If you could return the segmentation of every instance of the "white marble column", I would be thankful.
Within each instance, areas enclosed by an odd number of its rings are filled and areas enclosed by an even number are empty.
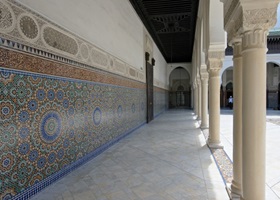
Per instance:
[[[208,72],[205,72],[201,74],[201,79],[202,95],[202,103],[201,116],[202,114],[201,121],[201,128],[206,129],[204,128],[208,128],[208,83],[209,77]]]
[[[240,199],[242,196],[242,56],[241,39],[239,38],[232,41],[233,53],[233,96],[234,100],[233,113],[233,178],[231,187],[232,195],[236,199]]]
[[[243,67],[242,74],[243,89],[242,96],[242,124],[243,126],[242,131],[243,135],[242,139],[243,145],[242,144],[243,157],[242,161],[243,165],[243,191],[244,199],[252,200],[265,199],[265,143],[266,121],[266,54],[267,50],[266,46],[267,32],[264,30],[258,29],[260,30],[253,30],[245,32],[242,36],[242,63]]]
[[[213,57],[209,56],[210,57],[208,65],[209,79],[209,137],[207,142],[209,147],[212,148],[223,148],[223,145],[221,144],[220,137],[220,70],[222,66],[222,60],[224,57],[224,52],[210,52],[216,57],[212,58]]]
[[[242,52],[242,125],[242,189],[243,199],[248,200],[265,200],[265,169],[266,163],[265,159],[266,109],[266,66],[267,38],[268,30],[276,24],[277,16],[277,9],[279,0],[254,1],[248,0],[236,0],[234,4],[232,0],[222,0],[224,3],[224,25],[228,35],[229,42],[236,36],[240,36],[242,40],[241,44]]]

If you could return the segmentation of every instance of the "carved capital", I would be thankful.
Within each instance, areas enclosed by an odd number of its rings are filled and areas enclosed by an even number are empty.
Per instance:
[[[224,4],[224,11],[225,15],[224,22],[224,27],[228,34],[228,43],[237,36],[239,36],[243,33],[248,31],[252,31],[260,29],[267,31],[274,26],[277,20],[277,8],[279,0],[254,1],[228,0],[223,0]]]
[[[220,75],[220,68],[213,68],[215,69],[210,69],[208,70],[210,77],[210,79],[213,78],[221,76]]]
[[[277,20],[277,4],[275,4],[275,7],[258,9],[251,10],[247,10],[243,9],[243,15],[242,17],[243,21],[242,25],[243,31],[259,29],[268,30],[276,24]]]
[[[198,87],[199,87],[201,83],[200,79],[199,77],[196,81],[197,88]]]
[[[206,80],[208,81],[209,77],[209,74],[207,70],[206,69],[202,69],[200,72],[200,75],[202,82]]]
[[[208,56],[207,54],[208,60],[207,69],[211,77],[211,71],[220,71],[221,68],[223,64],[223,61],[225,53],[224,51],[212,51],[208,52]]]

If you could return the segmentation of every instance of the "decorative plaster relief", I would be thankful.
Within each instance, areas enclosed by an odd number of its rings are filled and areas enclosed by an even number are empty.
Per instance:
[[[84,42],[82,45],[81,43],[80,49],[82,58],[85,60],[87,60],[89,57],[89,51],[88,47]]]
[[[117,72],[125,74],[126,72],[125,63],[124,63],[121,61],[117,59],[115,59],[115,62],[114,62],[116,70],[117,70]]]
[[[277,8],[275,5],[275,8],[267,8],[251,10],[244,10],[243,13],[243,29],[247,30],[262,29],[268,30],[269,29],[275,25],[277,20]]]
[[[42,28],[42,34],[43,32],[42,38],[43,36],[43,41],[50,47],[73,55],[77,55],[78,51],[78,45],[75,39],[67,34],[68,33],[64,33],[60,30],[56,30],[58,29],[53,27],[47,26],[46,26]]]
[[[3,45],[9,48],[13,48],[33,54],[46,57],[49,59],[57,60],[83,68],[91,69],[98,68],[105,69],[113,73],[125,76],[129,73],[129,68],[134,68],[135,72],[135,76],[131,76],[131,78],[144,82],[146,79],[139,75],[141,71],[119,59],[114,59],[114,56],[96,47],[92,44],[86,41],[45,18],[29,9],[15,0],[0,0],[0,45]],[[145,45],[152,56],[153,46],[153,41],[148,37],[145,41]],[[136,72],[138,72],[138,78]]]
[[[136,72],[133,68],[129,68],[129,72],[130,76],[136,77]]]
[[[91,58],[93,62],[94,63],[106,68],[108,64],[108,55],[106,53],[102,52],[96,48],[93,47],[91,51]]]
[[[141,72],[138,73],[139,80],[144,81],[145,81],[145,77],[143,73]]]
[[[19,16],[18,23],[18,28],[19,32],[23,38],[24,38],[29,41],[36,40],[38,39],[39,35],[39,28],[37,23],[35,19],[31,16],[24,14],[23,14]]]
[[[0,31],[3,32],[7,33],[14,29],[15,23],[15,17],[13,12],[12,11],[11,7],[4,2],[1,2],[0,0]]]

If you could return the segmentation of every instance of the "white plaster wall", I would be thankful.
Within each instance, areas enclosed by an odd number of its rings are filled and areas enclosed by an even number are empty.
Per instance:
[[[43,15],[47,18],[61,26],[76,34],[111,54],[123,60],[129,64],[139,69],[144,66],[144,56],[143,49],[144,41],[143,34],[144,26],[131,5],[128,0],[81,0],[83,1],[65,0],[17,0],[20,2]]]
[[[167,64],[164,58],[156,45],[154,43],[153,48],[153,58],[154,58],[156,62],[155,61],[154,72],[154,78],[165,84],[167,83],[166,77],[167,75]]]

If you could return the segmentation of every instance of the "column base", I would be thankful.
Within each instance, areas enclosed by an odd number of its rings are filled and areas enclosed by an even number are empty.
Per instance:
[[[203,125],[201,124],[200,128],[203,129],[208,129],[210,127],[207,125]]]
[[[229,184],[226,185],[226,190],[229,196],[230,200],[244,200],[241,195],[237,194],[232,191],[232,186]]]
[[[242,195],[241,191],[240,187],[241,189],[241,185],[236,183],[233,179],[231,186],[230,191],[231,189],[231,195],[233,200],[240,200],[242,199]]]
[[[211,141],[208,137],[207,142],[207,144],[209,148],[218,149],[223,149],[224,147],[222,143],[220,142],[211,142]]]

